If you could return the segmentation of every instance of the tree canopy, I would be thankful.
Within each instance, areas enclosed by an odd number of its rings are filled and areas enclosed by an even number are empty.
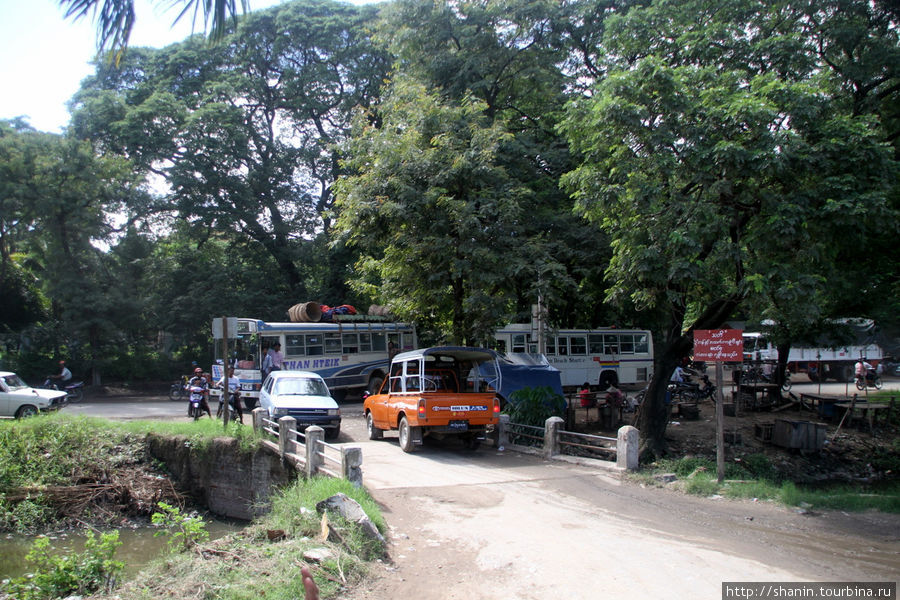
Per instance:
[[[574,99],[563,128],[582,163],[562,179],[577,199],[579,210],[610,234],[614,255],[607,271],[609,300],[629,299],[646,309],[667,314],[666,347],[654,374],[653,405],[642,414],[642,426],[661,453],[665,422],[664,385],[679,359],[690,354],[689,329],[719,328],[748,298],[759,297],[815,312],[826,283],[839,278],[848,258],[862,259],[859,249],[885,232],[880,226],[896,206],[896,157],[877,115],[848,98],[846,83],[827,59],[836,20],[844,18],[820,5],[771,5],[750,0],[722,3],[701,0],[685,3],[656,2],[610,18],[605,35],[606,76],[592,87],[590,96]]]

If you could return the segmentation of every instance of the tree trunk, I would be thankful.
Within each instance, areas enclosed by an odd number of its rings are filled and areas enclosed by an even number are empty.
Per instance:
[[[791,347],[791,343],[788,343],[777,345],[778,357],[775,376],[775,380],[780,388],[784,385],[789,352]]]
[[[717,329],[728,319],[739,304],[742,297],[737,294],[728,298],[717,300],[711,303],[684,334],[680,334],[683,328],[684,312],[682,308],[673,305],[668,333],[663,346],[655,361],[654,372],[641,408],[638,426],[641,434],[640,453],[642,462],[647,462],[665,455],[667,448],[665,434],[668,421],[668,407],[666,403],[666,392],[672,372],[681,360],[691,354],[693,346],[693,330],[698,329]]]

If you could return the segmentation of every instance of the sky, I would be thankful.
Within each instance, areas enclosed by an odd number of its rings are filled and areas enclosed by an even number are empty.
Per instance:
[[[56,0],[0,0],[0,120],[24,116],[30,125],[41,131],[59,133],[70,121],[65,104],[78,90],[81,80],[93,72],[92,62],[96,49],[96,36],[94,22],[88,18],[75,21],[63,18],[63,11]],[[136,19],[129,45],[160,47],[182,40],[192,32],[188,17],[173,28],[172,24],[178,14],[178,8],[166,9],[171,3],[167,0],[135,0]],[[250,0],[251,8],[255,10],[278,4],[281,0]]]

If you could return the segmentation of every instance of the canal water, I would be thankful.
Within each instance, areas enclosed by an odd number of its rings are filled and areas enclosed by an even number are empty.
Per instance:
[[[115,558],[125,563],[125,575],[131,575],[138,572],[147,564],[167,551],[168,535],[153,536],[164,529],[148,526],[135,528],[119,528],[119,539],[121,544],[117,550]],[[0,538],[0,580],[21,576],[30,571],[34,566],[25,560],[35,537],[15,534],[9,534]],[[47,534],[50,539],[52,547],[61,554],[83,551],[86,534],[79,532],[59,532]],[[211,541],[240,530],[246,526],[246,522],[207,520],[206,527]]]

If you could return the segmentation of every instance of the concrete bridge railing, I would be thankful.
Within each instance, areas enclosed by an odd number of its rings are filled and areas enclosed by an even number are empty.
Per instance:
[[[362,486],[362,451],[360,447],[332,445],[324,441],[324,430],[317,426],[311,426],[300,432],[296,427],[296,419],[286,416],[274,421],[269,418],[266,409],[256,408],[253,412],[253,425],[255,430],[263,435],[263,444],[272,451],[277,452],[282,459],[304,473],[308,478],[318,474],[347,479],[356,486]]]

